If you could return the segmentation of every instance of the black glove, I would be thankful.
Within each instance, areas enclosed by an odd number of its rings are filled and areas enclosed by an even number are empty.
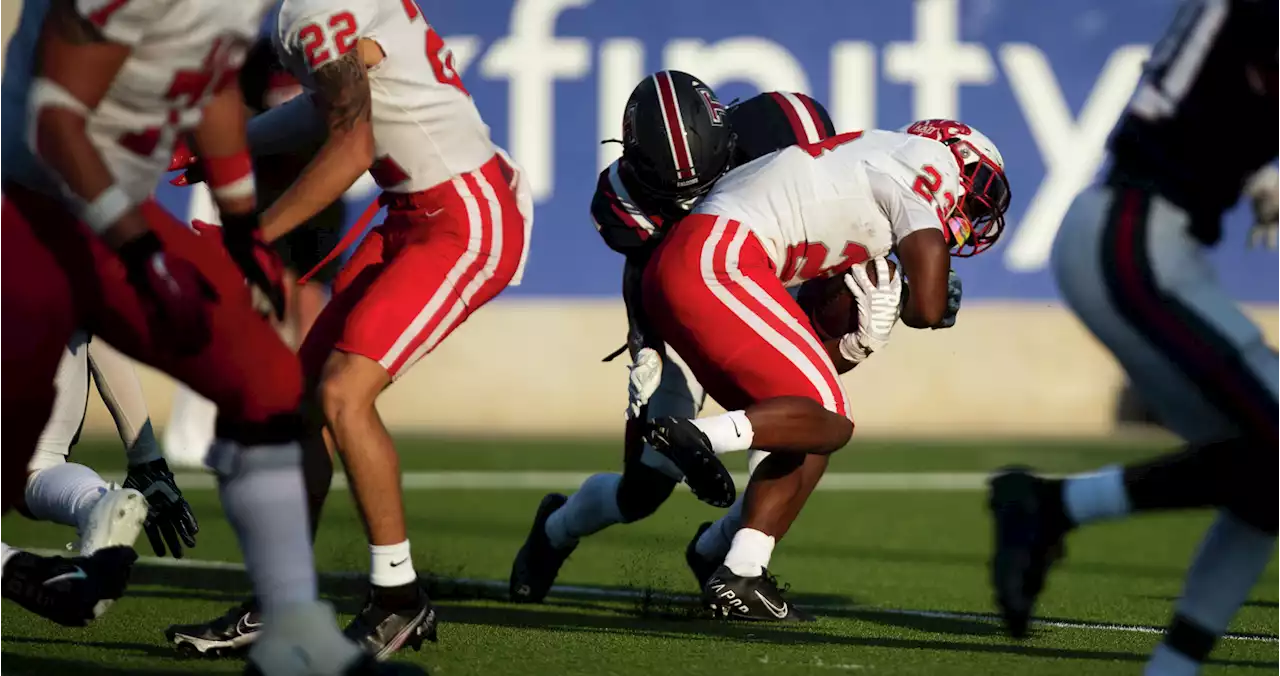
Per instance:
[[[254,294],[255,304],[262,313],[273,312],[278,320],[284,320],[285,298],[283,284],[284,265],[276,251],[259,236],[258,228],[259,224],[257,214],[225,214],[221,215],[224,246],[251,286],[258,291]]]
[[[189,548],[195,547],[197,534],[199,529],[197,520],[176,484],[174,476],[163,458],[140,465],[130,465],[124,487],[139,490],[149,501],[149,512],[144,529],[156,555],[164,557],[166,544],[173,558],[183,558],[182,544]]]

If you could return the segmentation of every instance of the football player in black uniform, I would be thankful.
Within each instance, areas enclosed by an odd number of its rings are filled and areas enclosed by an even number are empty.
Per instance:
[[[614,524],[635,522],[650,515],[666,500],[684,476],[673,461],[640,439],[643,422],[662,416],[697,417],[705,393],[679,356],[665,347],[646,322],[639,297],[639,281],[646,261],[665,231],[688,212],[727,170],[793,144],[815,143],[836,133],[824,106],[800,93],[766,92],[726,109],[709,86],[684,72],[663,71],[646,78],[634,90],[624,111],[622,157],[601,172],[590,208],[595,225],[608,246],[626,257],[622,286],[630,327],[627,345],[633,359],[623,472],[594,474],[571,496],[547,494],[538,508],[530,534],[513,563],[509,595],[516,602],[539,602],[546,596],[564,562],[582,538]],[[700,587],[720,565],[740,521],[740,501],[717,524],[703,523],[686,550],[687,559]]]
[[[1054,247],[1054,270],[1065,299],[1095,335],[1113,352],[1161,422],[1189,442],[1185,450],[1129,467],[1111,467],[1059,481],[1041,479],[1021,470],[1006,471],[992,480],[990,499],[997,537],[992,572],[996,596],[1011,634],[1025,635],[1032,608],[1064,534],[1081,525],[1140,512],[1207,506],[1220,510],[1194,561],[1168,633],[1148,664],[1146,676],[1193,676],[1269,561],[1275,546],[1277,453],[1277,355],[1214,278],[1203,251],[1220,239],[1222,214],[1238,200],[1251,175],[1275,160],[1277,145],[1277,3],[1273,0],[1197,0],[1185,3],[1170,30],[1154,50],[1143,80],[1109,143],[1113,161],[1104,181],[1079,195],[1066,217]],[[1252,190],[1263,228],[1275,229],[1275,178]]]

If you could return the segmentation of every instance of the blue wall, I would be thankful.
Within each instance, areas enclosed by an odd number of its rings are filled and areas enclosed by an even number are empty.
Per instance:
[[[539,178],[545,193],[538,206],[532,250],[524,286],[507,292],[514,295],[609,296],[618,293],[620,260],[599,242],[586,211],[601,160],[598,141],[617,134],[616,119],[603,129],[601,111],[618,110],[639,76],[662,67],[682,67],[710,81],[724,101],[766,88],[803,89],[828,105],[839,127],[898,127],[914,118],[953,114],[985,131],[1003,150],[1014,195],[1009,231],[995,251],[957,264],[972,297],[1050,299],[1057,296],[1040,254],[1052,236],[1056,220],[1043,218],[1035,228],[1023,223],[1034,197],[1049,215],[1054,181],[1070,189],[1071,181],[1046,179],[1046,152],[1063,166],[1099,147],[1113,118],[1095,120],[1093,133],[1078,136],[1074,128],[1090,100],[1098,112],[1126,98],[1141,54],[1128,46],[1148,46],[1169,23],[1175,0],[1078,0],[1066,3],[1043,0],[614,0],[420,0],[428,17],[457,50],[465,81],[498,141],[533,173],[545,157],[552,170]],[[1274,254],[1243,249],[1249,214],[1239,208],[1230,216],[1226,237],[1214,255],[1226,286],[1240,299],[1273,302],[1277,299],[1277,259]],[[754,37],[710,66],[705,59],[673,63],[694,39],[709,43],[743,37]],[[921,60],[928,83],[911,79],[912,51],[945,50]],[[160,199],[182,215],[186,194],[164,187]],[[554,80],[541,80],[536,69],[561,70]],[[947,65],[958,71],[959,83],[947,83]],[[733,75],[734,63],[748,64]]]

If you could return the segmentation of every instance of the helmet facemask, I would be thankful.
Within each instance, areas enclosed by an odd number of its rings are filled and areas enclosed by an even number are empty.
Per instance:
[[[1010,191],[1008,181],[999,165],[962,139],[955,139],[948,142],[961,166],[960,181],[964,194],[945,227],[948,242],[952,247],[952,255],[958,257],[969,257],[985,251],[993,246],[1003,231],[1005,216],[1010,203]]]

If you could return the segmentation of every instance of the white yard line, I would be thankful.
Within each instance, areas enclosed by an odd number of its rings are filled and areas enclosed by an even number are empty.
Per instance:
[[[698,600],[692,595],[659,593],[638,590],[569,585],[555,585],[550,595],[611,601],[647,599],[660,602],[693,603]],[[813,604],[805,607],[820,611],[859,611],[864,613],[980,622],[997,625],[1000,621],[997,616],[989,614],[913,609],[888,608],[854,604]],[[1094,631],[1109,631],[1148,634],[1164,634],[1164,628],[1151,626],[1051,619],[1047,620],[1033,620],[1033,624],[1050,627]],[[200,570],[244,571],[244,567],[241,563],[188,559],[178,559],[144,556],[139,558],[139,565]],[[493,598],[504,598],[508,589],[508,582],[504,580],[488,580],[461,578],[434,578],[435,583],[495,593]],[[1223,639],[1268,643],[1280,643],[1280,637],[1265,635],[1227,633]],[[352,571],[323,572],[321,576],[336,579],[362,579],[366,574]],[[66,554],[55,550],[31,550],[41,554]]]
[[[405,490],[466,490],[489,489],[574,490],[592,473],[588,472],[523,471],[412,471],[403,473],[402,484]],[[978,491],[984,489],[988,474],[979,472],[926,472],[914,473],[876,472],[832,472],[824,477],[816,490],[849,492],[882,491],[936,492],[943,491]],[[209,473],[184,471],[176,474],[177,483],[184,491],[209,490],[216,488],[213,476]],[[347,485],[344,475],[335,475],[333,482],[334,489],[345,489]],[[746,474],[734,474],[734,480],[740,486],[746,486]]]

